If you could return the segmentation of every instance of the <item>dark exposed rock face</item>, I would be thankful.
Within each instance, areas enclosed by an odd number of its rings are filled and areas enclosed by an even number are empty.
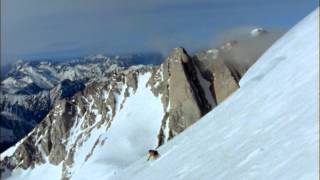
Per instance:
[[[197,77],[193,61],[186,52],[183,48],[175,48],[170,55],[161,66],[161,75],[163,78],[155,91],[163,93],[162,100],[164,105],[164,109],[166,113],[165,117],[164,117],[159,138],[159,145],[181,132],[199,119],[211,108],[208,104],[206,99],[203,95],[203,90],[200,86]],[[169,128],[169,134],[164,135],[164,128]]]
[[[192,81],[194,74],[187,74],[188,69],[188,65],[191,60],[182,48],[176,48],[172,53],[167,59],[163,66],[163,73],[164,79],[168,81],[168,106],[170,106],[170,109],[168,118],[173,120],[170,120],[169,126],[172,131],[174,131],[170,133],[174,134],[178,133],[195,122],[195,121],[201,117],[202,111],[200,98],[197,94],[196,87]]]
[[[213,91],[217,104],[221,103],[221,102],[237,89],[239,88],[239,85],[238,85],[240,78],[236,78],[238,77],[232,73],[234,72],[227,66],[225,62],[219,59],[214,63],[212,65],[212,77],[211,75],[213,87]]]
[[[13,132],[14,136],[9,139],[5,138],[7,132],[0,132],[1,136],[0,140],[1,150],[2,151],[9,147],[3,143],[7,140],[11,140],[10,142],[15,142],[22,138],[36,126],[48,113],[52,109],[53,105],[57,100],[67,98],[73,96],[77,92],[83,90],[85,86],[82,82],[76,81],[65,80],[55,88],[50,91],[42,91],[36,94],[5,94],[1,95],[0,108],[1,106],[1,118],[0,127],[7,129]],[[26,118],[29,121],[25,121]]]
[[[60,100],[56,105],[53,111],[57,112],[61,112],[61,114],[51,113],[25,138],[18,144],[15,152],[13,156],[16,162],[19,162],[19,167],[26,169],[40,163],[44,162],[43,156],[48,156],[51,164],[57,165],[63,160],[65,159],[66,153],[65,147],[63,141],[67,138],[70,128],[73,126],[75,113],[76,113],[75,109],[72,104],[64,100]],[[43,150],[44,153],[40,152]]]
[[[65,80],[64,79],[58,87],[59,94],[59,98],[61,99],[73,96],[76,93],[83,90],[85,87],[85,85],[80,81],[72,81],[68,79]]]
[[[5,129],[10,132],[11,131],[12,136],[8,137],[8,133],[5,131],[1,131],[0,134],[1,135],[0,140],[1,151],[2,151],[9,147],[3,142],[7,142],[14,143],[25,136],[29,132],[33,129],[35,125],[43,119],[49,111],[52,105],[51,97],[49,92],[41,92],[35,95],[21,95],[1,94],[1,98],[0,105],[1,113],[0,115],[1,119],[0,123],[0,127]],[[28,121],[24,121],[23,119],[28,119]]]
[[[254,56],[249,58],[243,59],[238,59],[240,58],[236,55],[240,54],[237,41],[231,41],[226,43],[215,49],[211,49],[209,50],[196,53],[193,57],[195,63],[198,66],[201,73],[206,80],[210,82],[211,86],[211,91],[216,103],[219,104],[233,92],[239,88],[239,82],[241,78],[244,74],[249,68],[256,60],[259,56]]]

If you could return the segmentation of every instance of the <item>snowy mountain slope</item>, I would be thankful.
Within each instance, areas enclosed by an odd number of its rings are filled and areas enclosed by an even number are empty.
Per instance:
[[[201,82],[204,78],[191,58],[183,48],[175,48],[167,59],[158,67],[144,66],[133,66],[127,70],[115,71],[106,78],[88,83],[85,89],[69,98],[61,99],[56,102],[53,108],[42,122],[30,133],[13,147],[1,154],[0,170],[4,172],[2,177],[7,179],[24,178],[37,178],[48,171],[58,174],[62,178],[76,179],[98,177],[106,173],[110,176],[144,156],[149,149],[158,147],[168,141],[198,120],[212,108],[204,92],[210,92],[209,86],[202,86]],[[100,170],[92,173],[92,167]],[[87,171],[87,176],[81,173]],[[219,93],[213,91],[211,95]],[[218,74],[221,72],[213,72]]]
[[[119,95],[115,94],[118,103],[113,112],[109,112],[106,117],[111,119],[114,113],[113,122],[111,126],[111,121],[106,121],[102,123],[98,119],[104,118],[93,105],[93,99],[91,100],[92,112],[96,114],[96,122],[94,122],[86,128],[83,127],[87,121],[83,121],[84,116],[75,119],[76,126],[70,130],[70,137],[64,149],[68,152],[73,152],[74,159],[72,165],[68,167],[67,163],[63,163],[64,167],[60,165],[52,167],[49,162],[35,167],[36,170],[30,172],[21,170],[16,171],[13,175],[14,178],[24,178],[37,179],[43,176],[37,173],[43,171],[43,166],[51,167],[52,173],[59,174],[65,173],[66,177],[71,176],[74,178],[94,178],[97,173],[114,172],[114,170],[135,160],[139,155],[144,154],[145,149],[153,148],[157,146],[157,139],[158,129],[160,126],[163,114],[163,110],[161,100],[155,97],[146,85],[152,73],[146,73],[138,76],[138,87],[136,91],[124,83]],[[126,90],[130,93],[126,99],[121,99]],[[109,98],[108,92],[103,91],[105,100]],[[78,176],[79,172],[87,172],[87,176]],[[59,154],[53,154],[48,158],[58,158]],[[147,106],[150,111],[144,111],[143,106]],[[137,117],[130,121],[126,120],[132,116]],[[136,155],[126,159],[130,154]],[[97,172],[91,173],[93,167]],[[86,135],[85,139],[78,138]],[[122,156],[116,157],[117,153]],[[43,152],[42,156],[45,157],[45,153]]]
[[[172,133],[179,123],[180,132],[182,127],[188,126],[200,117],[185,117],[181,114],[169,114],[173,112],[183,112],[186,107],[175,106],[175,100],[171,100],[167,93],[179,90],[179,86],[171,90],[160,90],[169,86],[171,81],[191,88],[183,90],[192,96],[195,87],[191,87],[184,72],[181,58],[186,56],[181,49],[177,49],[167,60],[166,65],[156,68],[145,66],[131,67],[125,71],[114,72],[106,81],[93,82],[88,84],[85,90],[69,99],[63,99],[58,101],[52,110],[38,126],[15,146],[1,154],[1,169],[4,170],[3,178],[37,178],[40,172],[51,171],[59,174],[64,178],[77,178],[79,172],[90,171],[92,165],[99,164],[96,168],[107,168],[111,174],[143,156],[146,150],[157,147],[160,141],[173,137]],[[164,120],[167,125],[166,134],[159,135]],[[176,76],[183,78],[184,82],[175,82]],[[198,109],[196,102],[190,106]],[[183,92],[179,97],[185,99]],[[169,103],[173,106],[168,107]]]
[[[97,55],[73,59],[53,60],[19,61],[14,65],[1,83],[1,96],[0,100],[1,118],[0,126],[3,130],[0,134],[0,152],[2,152],[22,138],[44,118],[51,109],[56,100],[70,96],[81,90],[83,85],[89,81],[98,81],[102,79],[108,79],[110,75],[113,71],[122,70],[131,65],[140,64],[160,64],[162,57],[159,53],[144,53],[142,54],[133,54],[117,56],[106,56],[99,54]],[[263,46],[252,48],[248,48],[242,41],[243,37],[239,40],[235,39],[230,42],[223,43],[218,47],[197,53],[192,57],[186,59],[192,59],[192,63],[186,66],[187,74],[196,74],[198,82],[191,82],[192,78],[183,78],[182,81],[191,81],[190,85],[200,90],[196,92],[196,100],[191,102],[191,104],[200,104],[201,108],[197,115],[192,117],[193,121],[182,125],[173,132],[168,132],[166,126],[171,124],[163,123],[161,130],[161,137],[164,141],[158,142],[161,144],[180,132],[187,126],[197,120],[206,113],[220,103],[233,92],[239,88],[239,81],[244,73],[277,37],[270,32],[263,34],[263,38],[259,36],[252,38],[249,30],[246,34],[250,36],[250,42],[259,44],[263,41]],[[179,116],[183,112],[177,111],[166,112],[172,116]],[[162,85],[158,91],[165,89]],[[181,103],[174,106],[180,106],[185,103]],[[170,82],[174,87],[176,83]],[[263,40],[267,37],[268,41]],[[176,78],[179,74],[173,76]],[[170,94],[178,94],[174,92]]]
[[[117,173],[112,179],[235,179],[317,179],[318,173],[318,159],[317,155],[319,146],[318,131],[317,100],[319,91],[317,85],[318,81],[317,74],[319,51],[318,37],[319,7],[293,28],[271,47],[245,75],[241,82],[241,88],[225,101],[195,124],[158,149],[161,157],[154,161],[147,161],[145,157],[134,163],[124,170]]]
[[[1,177],[7,179],[37,179],[48,173],[56,175],[49,178],[58,179],[86,179],[103,176],[108,177],[127,167],[133,162],[143,157],[149,149],[158,147],[167,142],[175,136],[182,132],[239,88],[239,81],[243,74],[255,59],[251,58],[250,63],[242,64],[232,64],[227,57],[236,56],[235,49],[238,53],[241,44],[232,41],[224,44],[220,47],[203,52],[195,57],[190,57],[184,48],[175,48],[172,52],[160,66],[134,66],[127,69],[116,69],[97,79],[91,79],[83,90],[72,92],[69,98],[53,98],[53,107],[43,120],[24,138],[15,145],[1,154],[0,171],[4,172]],[[64,80],[60,85],[49,91],[62,96],[70,94],[68,90],[74,81]],[[100,55],[88,58],[103,60],[104,56]],[[70,67],[78,66],[79,62],[73,62]],[[47,63],[41,63],[41,67],[48,67]],[[91,67],[81,64],[85,68],[84,72]],[[69,65],[61,69],[68,69]],[[61,87],[61,91],[55,88]],[[259,49],[259,53],[264,49]]]
[[[143,54],[135,54],[119,56],[104,56],[100,54],[93,56],[78,58],[76,59],[50,60],[18,61],[15,65],[13,65],[10,71],[1,82],[0,99],[0,103],[1,117],[0,126],[2,130],[0,133],[0,153],[9,147],[13,145],[31,131],[48,113],[52,108],[56,100],[70,97],[77,92],[83,89],[85,84],[89,81],[98,81],[101,79],[108,79],[109,75],[116,71],[121,71],[131,65],[138,64],[159,64],[163,57],[157,53],[145,53]]]
[[[125,167],[129,164],[145,154],[145,150],[155,148],[157,145],[157,137],[162,118],[164,114],[161,99],[154,96],[152,92],[147,88],[147,83],[152,73],[147,73],[139,77],[138,82],[138,88],[134,95],[126,100],[123,105],[123,109],[117,108],[119,111],[113,120],[114,122],[106,134],[104,130],[100,131],[95,131],[92,136],[96,136],[100,133],[99,139],[105,139],[104,146],[96,148],[91,158],[85,163],[81,162],[81,155],[77,154],[74,163],[74,173],[71,175],[73,179],[85,179],[96,178],[106,173],[113,174],[115,169],[119,169]],[[88,150],[93,145],[87,142],[82,146],[89,146],[83,148],[84,155]],[[136,117],[128,121],[126,121],[132,117]],[[144,107],[148,108],[147,112]],[[78,154],[82,154],[80,150]],[[91,172],[94,168],[95,172]]]
[[[87,81],[105,76],[113,71],[123,69],[126,64],[122,61],[117,62],[116,60],[109,57],[98,56],[98,57],[85,58],[77,60],[67,60],[63,62],[57,62],[48,60],[29,62],[18,61],[9,72],[8,77],[1,82],[0,101],[1,118],[0,127],[5,130],[0,132],[0,153],[15,143],[32,130],[47,114],[51,109],[56,100],[69,97],[84,88],[84,85]]]
[[[111,174],[117,169],[137,159],[139,155],[144,154],[145,149],[156,148],[158,139],[157,137],[163,114],[164,114],[161,99],[154,96],[147,84],[151,76],[152,68],[143,68],[135,70],[130,70],[126,72],[137,75],[137,84],[131,81],[123,74],[115,75],[115,79],[104,83],[94,83],[87,88],[83,94],[79,94],[69,101],[63,100],[58,103],[46,119],[16,146],[1,154],[2,160],[6,155],[10,156],[10,152],[17,154],[16,161],[20,162],[22,168],[29,168],[29,170],[25,170],[18,168],[11,174],[7,171],[4,172],[3,178],[31,178],[29,179],[39,178],[48,171],[60,175],[57,177],[77,177],[79,172],[89,172],[94,164],[96,168],[107,169]],[[116,152],[123,156],[131,153],[136,154],[126,161],[121,161],[124,157],[119,156],[115,157]],[[144,106],[148,107],[149,111],[144,111]],[[88,177],[92,177],[92,173],[87,173]],[[131,116],[137,117],[128,121]],[[31,144],[36,144],[32,149]],[[56,175],[51,178],[56,179]],[[35,166],[33,170],[30,168]],[[102,163],[105,161],[109,163]]]

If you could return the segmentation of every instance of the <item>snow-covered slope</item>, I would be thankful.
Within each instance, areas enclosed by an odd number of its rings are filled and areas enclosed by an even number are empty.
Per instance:
[[[164,114],[160,97],[155,97],[146,84],[151,76],[151,73],[147,73],[138,77],[138,87],[139,87],[132,97],[128,97],[127,100],[121,100],[124,102],[122,110],[119,105],[116,109],[117,114],[113,120],[114,122],[107,132],[102,128],[92,132],[90,139],[94,140],[92,141],[87,141],[77,150],[79,152],[73,156],[76,156],[73,167],[73,172],[71,172],[72,179],[83,179],[98,178],[102,175],[107,174],[113,174],[118,169],[125,167],[145,154],[146,149],[151,149],[157,147],[157,137],[162,118]],[[94,142],[97,139],[101,139],[101,141],[105,141],[104,144],[95,148],[91,158],[88,158],[87,162],[84,160],[89,149],[93,147]],[[130,94],[134,94],[132,88]]]
[[[319,8],[303,20],[287,33],[269,49],[247,73],[242,80],[240,89],[220,105],[195,124],[177,136],[171,141],[159,148],[160,156],[156,161],[146,161],[146,157],[134,163],[124,170],[117,173],[112,179],[193,179],[295,179],[304,180],[317,179],[318,173],[318,151],[319,143],[317,107],[318,95],[318,77],[319,56],[318,35]]]
[[[16,146],[1,155],[1,159],[14,153],[30,157],[21,161],[25,168],[32,166],[36,166],[27,170],[18,167],[12,172],[5,171],[2,177],[7,179],[41,179],[45,173],[56,174],[48,178],[57,179],[64,177],[71,177],[77,179],[83,178],[88,179],[106,173],[114,173],[115,170],[127,165],[140,157],[144,154],[146,149],[156,148],[158,141],[157,137],[161,123],[164,114],[160,96],[156,97],[149,88],[148,81],[151,76],[151,68],[144,70],[140,69],[136,79],[137,84],[120,75],[114,83],[103,83],[90,85],[86,95],[75,97],[69,102],[64,101],[57,103],[53,110],[46,119]],[[35,139],[34,149],[26,144]],[[106,102],[106,106],[99,107],[102,102]],[[38,160],[42,163],[37,164],[32,160]],[[23,143],[27,146],[17,147]],[[129,73],[136,72],[135,70],[129,70]],[[30,155],[28,151],[34,151]],[[92,167],[96,172],[92,173]],[[81,105],[78,101],[83,101]],[[144,111],[147,106],[148,111]],[[74,106],[68,103],[74,103]],[[24,152],[24,147],[27,152]]]
[[[69,149],[74,149],[74,157],[72,166],[62,167],[62,163],[57,166],[50,165],[48,161],[44,164],[38,165],[31,171],[25,171],[21,169],[16,171],[11,175],[13,179],[19,178],[28,179],[41,179],[43,175],[49,172],[57,175],[48,178],[59,179],[63,171],[66,171],[64,176],[69,176],[75,179],[87,179],[94,178],[98,175],[109,173],[113,173],[117,169],[127,165],[145,153],[146,149],[156,148],[157,144],[157,137],[163,114],[164,114],[160,98],[155,97],[147,86],[147,83],[152,73],[146,73],[138,76],[138,87],[136,91],[130,87],[126,87],[128,85],[123,83],[120,94],[115,94],[117,101],[123,103],[117,103],[115,109],[113,123],[109,122],[101,125],[102,116],[94,106],[94,100],[87,100],[91,102],[92,113],[95,113],[96,121],[91,125],[86,128],[83,128],[85,121],[82,119],[86,117],[80,117],[75,120],[76,125],[71,130],[70,134],[66,147],[66,151],[72,151]],[[129,96],[125,99],[121,99],[126,90],[128,90]],[[105,100],[110,97],[109,92],[103,92]],[[109,112],[107,117],[111,118],[113,112]],[[85,139],[78,138],[86,135]],[[145,111],[144,107],[148,107],[148,111]],[[132,116],[135,117],[128,121]]]

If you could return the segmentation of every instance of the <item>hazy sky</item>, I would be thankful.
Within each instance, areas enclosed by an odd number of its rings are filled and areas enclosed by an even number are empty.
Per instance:
[[[183,46],[190,50],[209,47],[218,34],[226,30],[243,26],[258,26],[276,28],[289,28],[312,11],[318,5],[316,0],[30,0],[29,0],[1,0],[1,57],[2,63],[19,59],[30,59],[30,58],[79,56],[100,53],[115,53],[157,51],[165,52],[176,46]]]

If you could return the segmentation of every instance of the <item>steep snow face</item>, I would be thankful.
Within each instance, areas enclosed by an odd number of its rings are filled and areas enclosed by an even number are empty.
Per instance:
[[[230,179],[299,179],[304,180],[317,179],[318,144],[317,113],[317,99],[318,95],[317,84],[317,72],[319,53],[317,30],[319,8],[287,33],[269,49],[247,73],[242,80],[240,89],[229,98],[195,124],[170,141],[159,149],[160,157],[154,161],[148,161],[144,158],[134,163],[124,170],[115,175],[112,179]]]
[[[147,83],[152,73],[147,73],[138,77],[138,87],[135,93],[130,89],[132,96],[118,102],[125,102],[116,109],[116,115],[113,120],[114,121],[106,133],[104,128],[93,131],[90,137],[82,146],[77,148],[76,158],[73,167],[74,170],[71,174],[71,179],[94,179],[98,178],[102,175],[106,175],[106,176],[114,174],[117,170],[125,167],[136,160],[142,157],[146,154],[147,150],[155,148],[157,145],[157,137],[161,123],[162,118],[164,114],[162,104],[160,98],[155,97],[147,86]],[[91,156],[86,162],[85,158],[88,153],[88,150],[94,147],[94,143],[99,139],[104,141],[104,145],[98,144]],[[124,88],[119,98],[122,98],[124,93],[125,88]]]

